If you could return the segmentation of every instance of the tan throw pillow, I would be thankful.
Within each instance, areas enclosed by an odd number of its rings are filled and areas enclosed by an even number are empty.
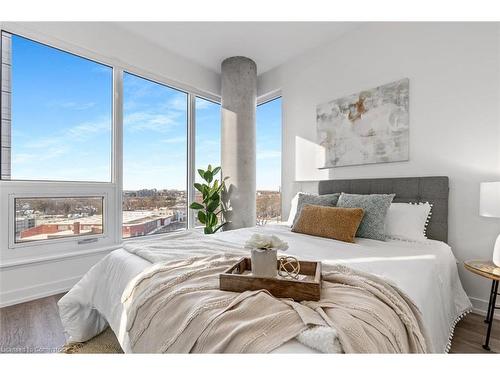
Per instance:
[[[364,215],[364,210],[360,208],[347,208],[331,207],[312,205],[304,205],[300,215],[298,219],[292,228],[293,232],[301,233],[316,236],[330,238],[346,242],[354,242],[355,235],[362,220]]]

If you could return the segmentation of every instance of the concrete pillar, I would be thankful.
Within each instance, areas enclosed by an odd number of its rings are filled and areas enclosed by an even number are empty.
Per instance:
[[[231,221],[223,229],[228,230],[255,226],[256,222],[256,126],[255,115],[256,111],[257,71],[255,62],[248,58],[237,56],[223,60],[221,68],[222,118],[221,151],[221,163],[223,176],[230,176],[226,182],[227,192],[222,196],[230,210],[225,214],[226,221]]]

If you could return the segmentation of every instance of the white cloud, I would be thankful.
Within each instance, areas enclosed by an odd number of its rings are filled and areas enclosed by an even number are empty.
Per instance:
[[[94,135],[99,133],[110,132],[111,130],[112,124],[110,119],[93,122],[87,122],[71,127],[63,132],[63,137],[65,138],[70,137],[75,140],[86,140]]]
[[[187,111],[187,98],[186,94],[183,93],[179,93],[174,95],[169,99],[165,105],[165,109],[170,110],[185,112]]]
[[[199,98],[197,98],[196,103],[196,109],[198,110],[202,110],[207,109],[216,104],[207,100]]]
[[[42,153],[37,152],[35,153],[17,153],[13,152],[12,163],[15,164],[22,164],[49,160],[60,156],[65,154],[70,150],[66,147],[53,147],[44,150]]]
[[[111,119],[106,120],[101,120],[93,122],[86,122],[70,127],[66,129],[62,129],[57,133],[41,138],[32,139],[29,141],[22,144],[23,148],[34,149],[45,149],[51,147],[57,149],[65,149],[68,144],[75,141],[85,141],[100,133],[111,132]]]
[[[125,116],[124,121],[124,126],[128,129],[134,131],[139,131],[148,130],[165,133],[169,131],[171,127],[177,125],[177,122],[181,114],[177,112],[172,111],[164,113],[159,113],[142,111],[138,111]]]
[[[12,163],[16,165],[16,168],[23,167],[30,165],[43,165],[39,163],[51,160],[58,160],[63,161],[70,155],[74,154],[80,150],[82,144],[98,136],[104,136],[107,132],[110,137],[111,127],[111,120],[100,119],[99,121],[82,123],[59,131],[41,138],[35,138],[31,137],[28,141],[21,143],[18,148],[12,150]],[[43,166],[42,170],[47,174],[47,167]]]
[[[95,106],[97,104],[94,102],[86,102],[82,103],[71,101],[54,101],[49,103],[48,104],[49,107],[53,107],[67,109],[77,110],[77,111],[90,109],[91,108]]]

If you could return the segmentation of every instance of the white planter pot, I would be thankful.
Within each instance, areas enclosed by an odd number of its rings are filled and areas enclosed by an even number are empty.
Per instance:
[[[273,278],[277,276],[277,250],[273,249],[269,250],[253,249],[251,251],[251,258],[252,274],[259,277],[268,277]]]

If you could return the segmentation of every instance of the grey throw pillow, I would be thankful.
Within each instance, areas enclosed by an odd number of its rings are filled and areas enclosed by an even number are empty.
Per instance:
[[[301,213],[303,206],[309,204],[309,205],[328,206],[332,207],[336,206],[338,200],[341,193],[328,194],[320,195],[315,194],[311,194],[299,193],[297,207],[297,211],[293,223],[295,225]]]
[[[395,194],[372,194],[368,195],[348,194],[342,193],[339,198],[337,203],[337,207],[352,208],[362,208],[364,211],[364,216],[355,236],[366,238],[385,241],[386,240],[385,229],[385,220],[387,213]]]

